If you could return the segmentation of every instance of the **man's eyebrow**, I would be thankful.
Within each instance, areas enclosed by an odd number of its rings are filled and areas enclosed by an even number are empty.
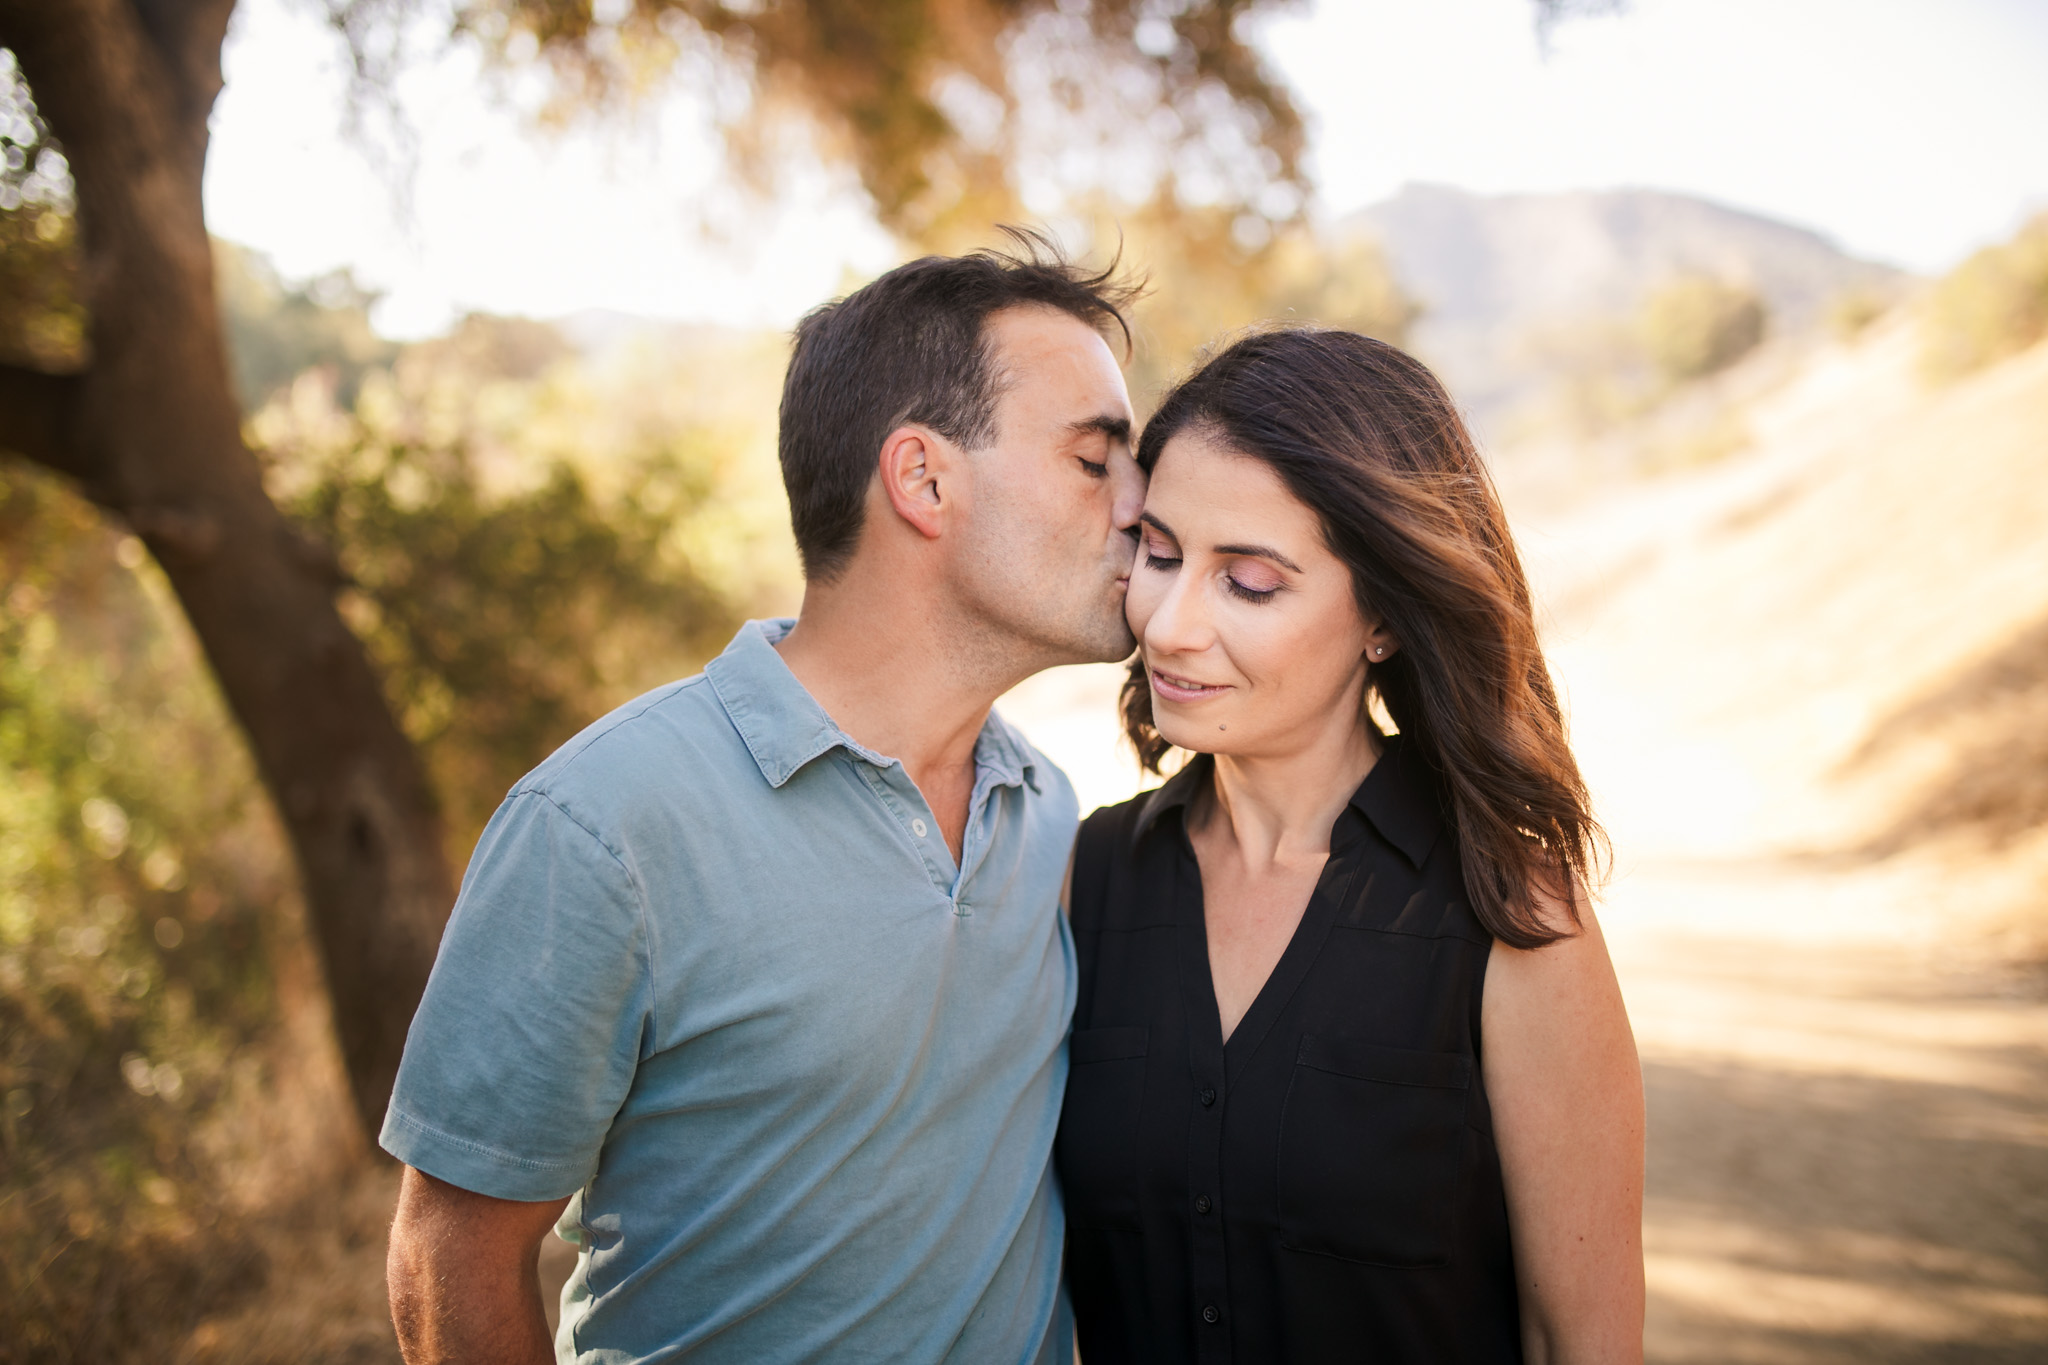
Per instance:
[[[1232,555],[1264,558],[1272,561],[1296,573],[1304,572],[1295,563],[1278,551],[1269,547],[1253,545],[1233,545],[1217,545],[1214,552],[1220,555]]]
[[[1100,433],[1115,441],[1129,443],[1131,431],[1131,422],[1129,418],[1112,414],[1103,414],[1080,420],[1069,424],[1069,429],[1076,433]]]

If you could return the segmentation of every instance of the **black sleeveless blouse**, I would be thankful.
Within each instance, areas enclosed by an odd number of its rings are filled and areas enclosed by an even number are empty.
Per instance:
[[[1200,872],[1182,820],[1190,800],[1209,781],[1212,762],[1200,757],[1157,791],[1090,816],[1078,836],[1071,910],[1080,970],[1069,1079],[1055,1155],[1068,1215],[1067,1271],[1084,1365],[1136,1362],[1412,1362],[1416,1364],[1521,1362],[1517,1298],[1502,1180],[1479,1063],[1481,993],[1491,939],[1468,907],[1456,843],[1428,776],[1395,738],[1334,826],[1330,858],[1291,943],[1226,1046],[1209,973]]]

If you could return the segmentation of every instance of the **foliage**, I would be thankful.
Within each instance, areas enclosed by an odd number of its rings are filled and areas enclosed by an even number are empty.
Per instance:
[[[1932,734],[1943,741],[1949,753],[1935,777],[1914,793],[1911,805],[1869,844],[1869,852],[1887,854],[1943,837],[1963,836],[1997,849],[2048,827],[2048,617],[2021,628],[1986,657],[1953,675],[1884,718],[1847,766],[1853,771],[1906,748],[1911,741]]]
[[[853,167],[884,224],[910,239],[950,245],[1012,215],[1033,182],[1056,182],[1057,193],[1115,190],[1135,204],[1158,194],[1190,206],[1226,205],[1277,222],[1301,209],[1303,126],[1291,99],[1247,39],[1250,23],[1285,0],[534,0],[450,0],[447,39],[479,47],[502,72],[540,66],[551,78],[544,119],[563,120],[632,104],[680,75],[703,93],[724,127],[734,166],[762,184],[799,129],[832,161]],[[354,57],[359,109],[387,108],[425,7],[416,0],[327,0]]]
[[[1645,303],[1642,323],[1644,340],[1650,359],[1670,383],[1683,383],[1721,371],[1753,350],[1762,341],[1767,325],[1767,307],[1754,289],[1705,276],[1689,276],[1675,280],[1654,292]]]
[[[1358,331],[1401,345],[1420,309],[1400,290],[1375,243],[1361,236],[1329,241],[1296,224],[1271,233],[1261,224],[1249,234],[1242,218],[1223,209],[1189,210],[1160,202],[1133,214],[1099,213],[1094,231],[1098,257],[1119,250],[1126,265],[1146,281],[1147,291],[1134,310],[1136,342],[1127,381],[1142,413],[1208,349],[1249,327],[1278,322],[1312,323]]]
[[[62,153],[51,138],[11,52],[0,47],[0,363],[23,364],[50,371],[76,369],[84,360],[84,312],[78,301],[78,251],[69,172]]]
[[[1980,250],[1939,281],[1927,295],[1923,312],[1924,358],[1927,370],[1936,377],[1955,377],[2027,348],[2048,334],[2048,214],[2041,214],[2028,223],[2011,241]]]
[[[94,510],[46,476],[0,467],[0,827],[0,1300],[9,1305],[0,1359],[134,1360],[252,1278],[235,1204],[208,1147],[210,1125],[235,1093],[265,1084],[260,1043],[277,1003],[271,960],[289,873],[239,742],[167,589],[137,542],[106,527]]]
[[[406,734],[421,747],[450,819],[451,854],[459,864],[498,799],[520,775],[603,711],[652,685],[687,673],[725,642],[745,592],[715,584],[693,554],[692,536],[720,511],[721,452],[715,437],[692,427],[647,423],[599,451],[590,412],[611,402],[568,360],[532,370],[537,354],[566,349],[551,330],[519,320],[471,318],[447,341],[426,344],[402,360],[396,374],[372,373],[353,411],[335,404],[332,381],[315,371],[252,422],[278,503],[335,552],[345,581],[344,615],[369,648]]]
[[[1831,300],[1826,315],[1827,325],[1836,338],[1844,342],[1852,342],[1862,335],[1869,327],[1888,312],[1896,301],[1896,291],[1869,287],[1859,287],[1844,291]]]
[[[397,348],[372,331],[367,311],[376,296],[357,285],[348,270],[337,271],[303,284],[287,286],[264,256],[217,238],[214,244],[215,278],[235,386],[244,408],[260,408],[306,369],[324,366],[331,368],[340,401],[351,403],[363,377],[371,368],[390,365]]]

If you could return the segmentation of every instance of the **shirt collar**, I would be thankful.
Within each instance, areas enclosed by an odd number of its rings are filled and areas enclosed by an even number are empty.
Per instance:
[[[975,754],[977,767],[991,774],[997,784],[1010,786],[1027,785],[1035,792],[1040,791],[1035,768],[1035,752],[1016,730],[992,709],[977,739]]]
[[[1384,752],[1347,803],[1419,871],[1441,833],[1443,818],[1432,794],[1435,785],[1416,769],[1421,757],[1397,735],[1387,739]],[[1133,828],[1134,845],[1170,810],[1182,812],[1211,778],[1213,757],[1196,754],[1179,772],[1144,798]]]
[[[899,761],[865,747],[844,732],[794,676],[775,647],[795,625],[794,617],[744,622],[724,651],[705,666],[704,674],[768,783],[778,789],[815,758],[839,747],[878,767],[898,766]],[[975,763],[1001,785],[1029,784],[1037,791],[1034,754],[1016,731],[992,711],[976,741]]]

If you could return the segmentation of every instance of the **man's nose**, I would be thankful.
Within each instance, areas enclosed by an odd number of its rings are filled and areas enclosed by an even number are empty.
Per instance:
[[[1134,458],[1126,454],[1111,459],[1111,470],[1114,525],[1120,530],[1133,531],[1138,525],[1146,491],[1147,477]]]

